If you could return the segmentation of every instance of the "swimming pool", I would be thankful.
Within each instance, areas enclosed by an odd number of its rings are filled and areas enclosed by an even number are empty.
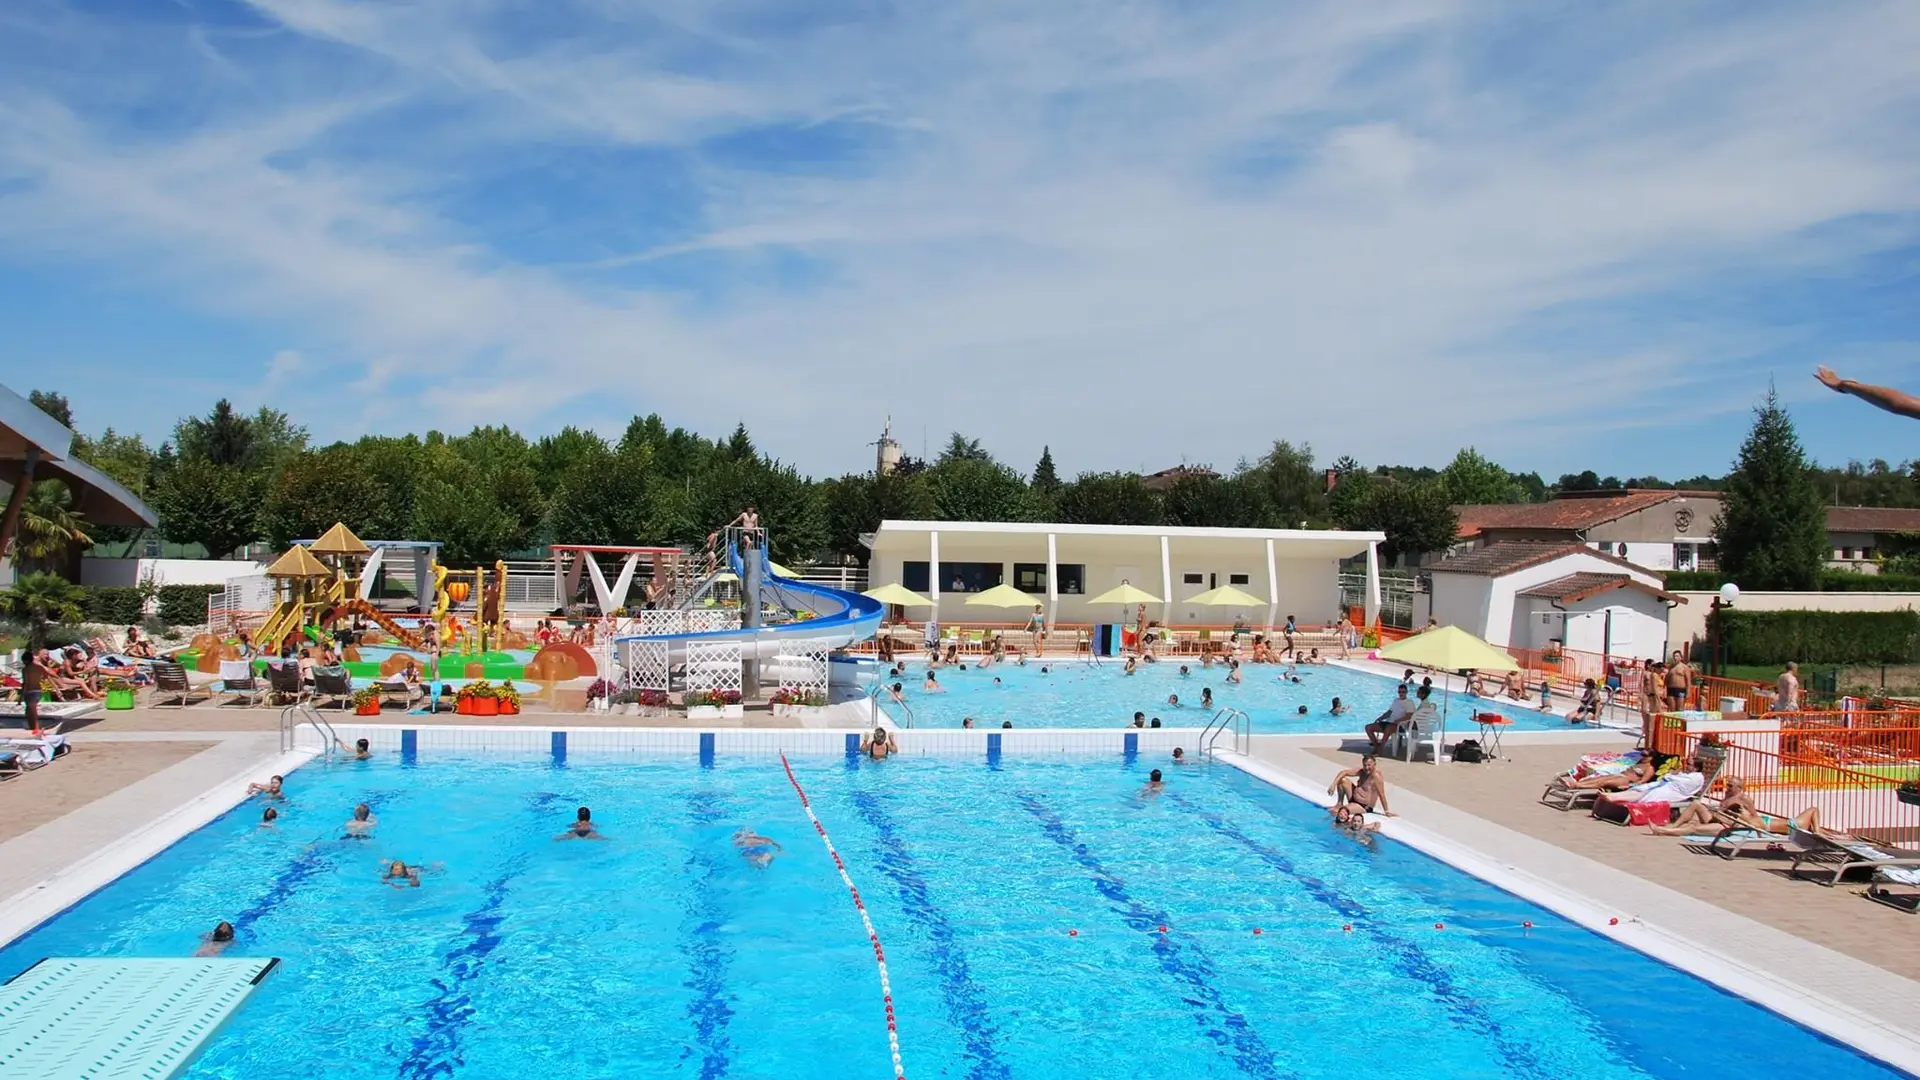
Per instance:
[[[1119,663],[1056,662],[940,669],[936,674],[944,692],[924,692],[925,661],[908,662],[908,678],[886,680],[902,682],[911,714],[881,698],[896,722],[919,728],[958,728],[969,715],[977,727],[994,728],[1009,720],[1017,727],[1075,728],[1127,726],[1137,710],[1169,727],[1203,726],[1221,705],[1245,710],[1256,733],[1355,733],[1384,712],[1395,695],[1396,680],[1333,665],[1299,666],[1299,684],[1280,682],[1283,666],[1244,664],[1241,685],[1228,683],[1222,665],[1207,669],[1188,662],[1189,675],[1180,675],[1180,661],[1138,666],[1134,675],[1126,675]],[[1572,727],[1564,715],[1547,715],[1517,703],[1454,694],[1450,704],[1449,728],[1471,733],[1475,711],[1496,711],[1514,720],[1512,730],[1565,730]],[[1337,718],[1329,713],[1334,696],[1352,709]],[[1215,707],[1201,706],[1203,690],[1211,688]],[[1181,706],[1169,705],[1169,696],[1178,694]],[[1309,709],[1304,717],[1296,712],[1301,704]]]
[[[1148,759],[905,759],[874,765],[832,757],[794,758],[793,768],[858,887],[886,952],[904,1073],[911,1077],[1393,1078],[1762,1075],[1884,1080],[1901,1074],[1388,840],[1369,846],[1331,831],[1317,809],[1223,764],[1171,767],[1167,792],[1141,797]],[[0,979],[44,956],[184,955],[222,917],[240,929],[234,955],[278,955],[285,961],[186,1075],[198,1078],[260,1076],[542,1078],[655,1076],[832,1078],[893,1075],[874,953],[848,894],[776,758],[574,757],[564,766],[488,758],[312,765],[292,775],[281,827],[259,830],[257,802],[227,815],[0,953]],[[772,866],[756,870],[736,854],[731,835],[748,825],[785,845]],[[395,857],[444,865],[415,890],[379,884],[379,861]],[[553,841],[577,803],[591,804],[608,842]],[[382,819],[371,841],[335,840],[352,804],[365,799]]]

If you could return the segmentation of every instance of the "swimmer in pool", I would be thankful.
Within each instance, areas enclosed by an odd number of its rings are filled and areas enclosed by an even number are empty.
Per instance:
[[[934,693],[940,693],[944,692],[944,688],[940,685],[930,669],[923,683],[923,692]]]
[[[211,931],[202,937],[202,943],[193,955],[196,957],[212,957],[220,955],[235,940],[235,930],[231,923],[223,920]]]
[[[588,807],[582,806],[577,809],[575,820],[566,831],[556,836],[556,840],[580,839],[595,840],[604,840],[608,838],[599,833],[591,818],[591,812]]]
[[[269,806],[264,810],[260,824],[260,828],[271,828],[275,827],[279,814],[276,808]]]
[[[351,819],[344,826],[345,838],[356,839],[366,839],[371,837],[373,828],[378,824],[377,818],[371,814],[369,805],[363,802],[354,807]]]
[[[998,687],[1002,686],[1002,680],[997,676],[993,678],[993,686]]]
[[[1226,678],[1229,683],[1237,684],[1241,683],[1243,678],[1238,661],[1229,660],[1229,671]]]
[[[896,703],[904,703],[905,699],[902,684],[896,681],[889,689],[889,695],[892,701]]]
[[[1175,765],[1183,765],[1187,763],[1187,759],[1182,748],[1176,747],[1172,752],[1172,760]]]
[[[1169,695],[1167,702],[1168,706],[1176,708],[1182,707],[1177,693]]]
[[[283,777],[279,775],[273,775],[266,784],[250,783],[247,790],[248,795],[260,794],[269,799],[279,800],[286,797],[283,788]]]
[[[350,751],[343,741],[335,739],[337,748],[343,752],[351,752],[356,760],[366,760],[370,758],[370,743],[367,738],[357,739],[354,748]]]
[[[779,843],[748,828],[742,827],[733,835],[733,843],[741,856],[756,867],[761,868],[768,866],[782,849]]]
[[[1297,707],[1297,715],[1302,716],[1306,716],[1308,713],[1308,705],[1302,704]]]
[[[1135,674],[1136,670],[1136,659],[1129,655],[1124,662],[1124,674],[1129,675]]]
[[[974,726],[974,720],[971,716],[963,717],[962,726],[963,729],[972,729]]]
[[[1150,772],[1149,780],[1139,794],[1143,797],[1150,797],[1160,794],[1164,787],[1163,775],[1160,769],[1155,769]]]
[[[394,860],[385,865],[381,881],[395,888],[418,888],[420,884],[419,868],[411,867],[402,860]]]
[[[872,760],[881,760],[897,752],[897,747],[884,727],[876,727],[870,736],[863,740],[859,748],[860,752],[868,754]]]
[[[1201,707],[1206,708],[1213,708],[1214,702],[1211,687],[1203,688],[1201,699]]]
[[[1049,673],[1049,668],[1043,665],[1040,670],[1040,673],[1044,675]]]
[[[1337,696],[1332,699],[1330,710],[1330,714],[1335,716],[1344,715],[1350,711],[1350,706],[1342,702],[1342,700]]]

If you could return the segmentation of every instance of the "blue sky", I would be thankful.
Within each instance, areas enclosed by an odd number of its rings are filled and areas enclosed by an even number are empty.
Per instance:
[[[1086,0],[917,3],[757,0],[10,0],[0,23],[0,380],[67,392],[83,426],[159,435],[218,396],[286,409],[322,439],[504,421],[536,434],[570,423],[616,432],[638,411],[719,435],[744,419],[764,448],[816,474],[862,469],[886,415],[911,452],[959,428],[1023,469],[1050,443],[1063,471],[1231,462],[1282,437],[1370,462],[1441,464],[1466,442],[1515,469],[1677,476],[1724,469],[1771,378],[1821,461],[1920,455],[1920,427],[1821,390],[1809,375],[1819,362],[1862,380],[1920,387],[1920,4],[1580,4]]]

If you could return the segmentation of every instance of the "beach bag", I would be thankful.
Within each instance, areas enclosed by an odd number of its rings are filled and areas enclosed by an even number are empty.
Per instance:
[[[1479,763],[1485,761],[1485,753],[1478,741],[1473,739],[1465,739],[1456,745],[1453,751],[1453,758],[1456,762],[1473,763]]]

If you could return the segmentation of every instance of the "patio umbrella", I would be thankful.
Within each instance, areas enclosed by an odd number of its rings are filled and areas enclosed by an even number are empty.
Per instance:
[[[1182,603],[1206,607],[1252,608],[1267,606],[1267,601],[1230,585],[1215,588],[1186,599]]]
[[[1121,615],[1120,622],[1124,630],[1128,606],[1152,603],[1163,603],[1162,599],[1123,580],[1120,585],[1088,600],[1089,604],[1100,604],[1113,603],[1121,606]],[[1144,619],[1135,632],[1139,635],[1145,635]]]
[[[934,602],[930,599],[914,592],[897,583],[889,583],[866,591],[861,594],[884,604],[906,607],[934,607]]]
[[[1005,584],[1001,584],[969,597],[965,602],[967,606],[975,606],[1005,608],[1026,608],[1034,606],[1040,602],[1038,598]]]
[[[1508,653],[1457,627],[1449,625],[1432,629],[1394,643],[1379,651],[1380,659],[1438,669],[1445,672],[1467,669],[1506,671],[1518,670],[1519,666]],[[1447,715],[1450,705],[1450,685],[1443,676],[1443,709],[1439,735],[1443,740]]]

